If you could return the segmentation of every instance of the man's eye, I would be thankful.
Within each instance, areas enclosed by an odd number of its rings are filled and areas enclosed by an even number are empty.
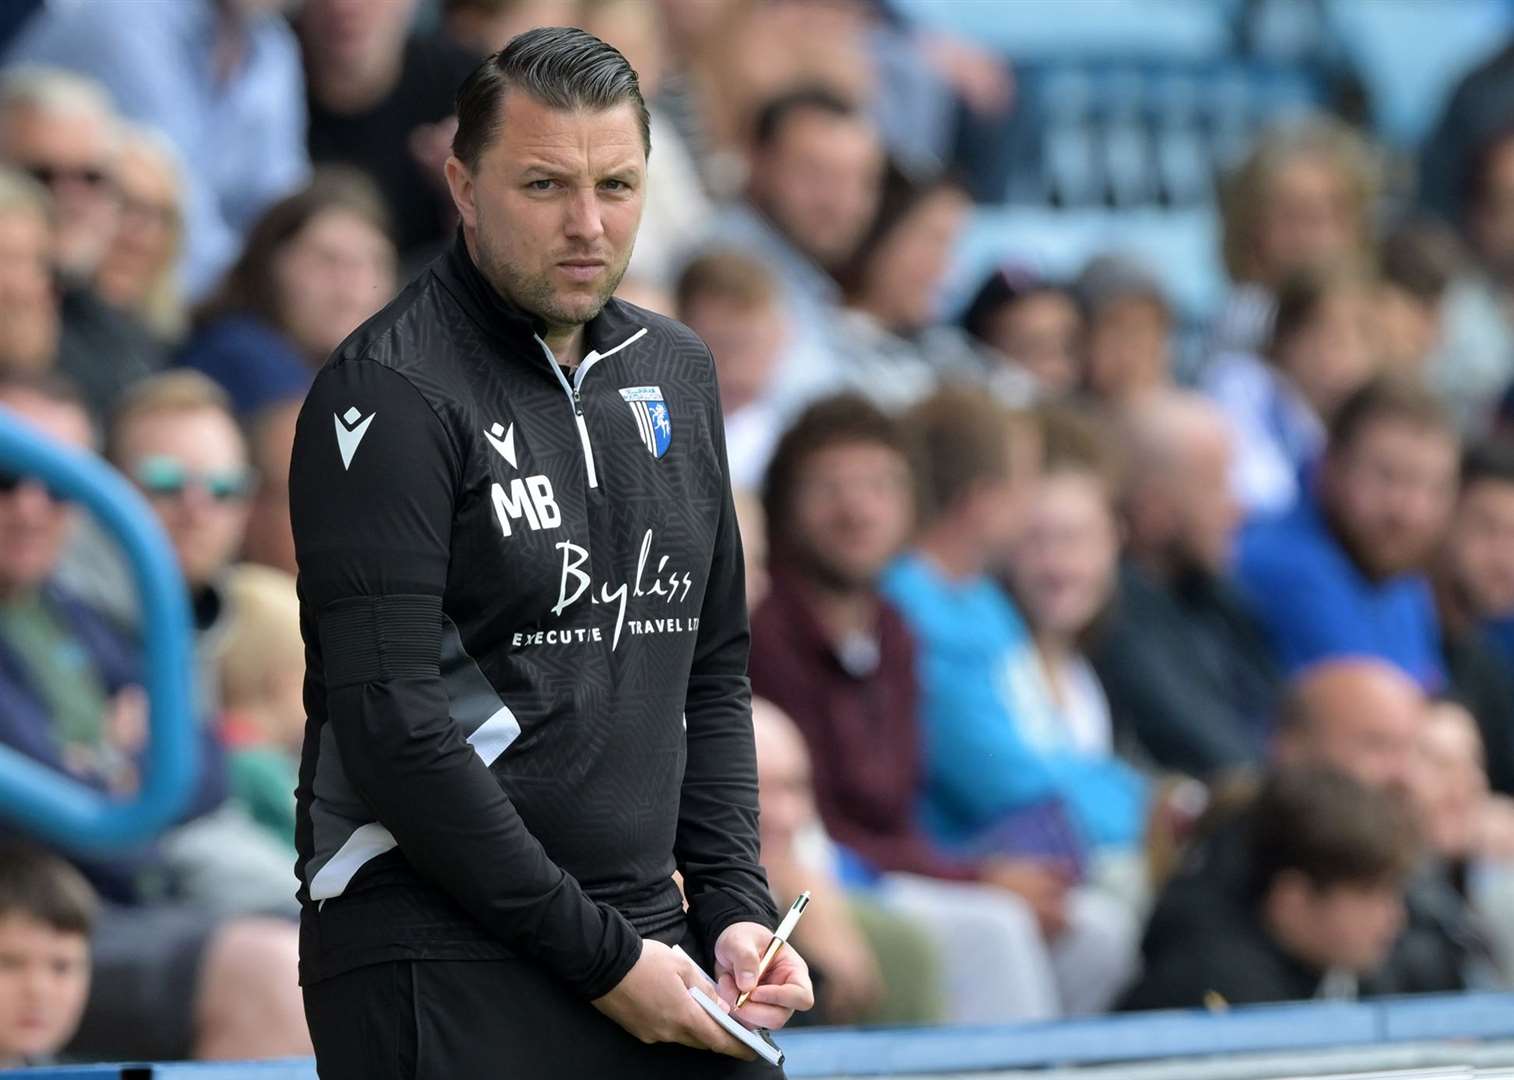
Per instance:
[[[616,191],[627,190],[628,186],[624,181],[617,179],[610,179],[603,182],[602,186],[609,190]]]
[[[548,191],[552,189],[555,182],[549,179],[539,179],[528,182],[528,187],[531,191]]]

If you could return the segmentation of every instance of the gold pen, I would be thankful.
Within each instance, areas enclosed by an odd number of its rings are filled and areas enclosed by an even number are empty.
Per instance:
[[[798,896],[776,930],[759,963],[755,978],[754,988],[779,950],[787,941],[798,922],[810,899],[810,894],[807,889]],[[750,996],[751,990],[739,994],[734,1008],[741,1008]]]

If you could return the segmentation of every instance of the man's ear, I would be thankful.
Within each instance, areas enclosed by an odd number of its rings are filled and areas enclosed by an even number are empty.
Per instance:
[[[472,170],[455,155],[449,155],[445,163],[444,170],[450,193],[462,223],[467,229],[475,229],[477,220],[474,182]]]

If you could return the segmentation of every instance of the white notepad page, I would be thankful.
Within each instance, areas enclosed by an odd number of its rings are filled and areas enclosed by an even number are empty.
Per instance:
[[[747,1028],[723,1010],[719,1002],[709,993],[698,987],[688,987],[689,994],[707,1013],[729,1033],[750,1048],[762,1058],[775,1066],[782,1065],[784,1058],[783,1051],[768,1040],[764,1035]],[[701,976],[708,980],[712,993],[716,982],[700,968]],[[675,945],[674,951],[693,962],[681,948]]]

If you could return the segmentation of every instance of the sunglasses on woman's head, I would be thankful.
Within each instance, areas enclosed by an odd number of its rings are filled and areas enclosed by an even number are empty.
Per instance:
[[[133,478],[141,489],[151,497],[174,498],[181,497],[190,486],[200,486],[215,502],[224,503],[240,500],[247,494],[251,483],[251,473],[245,469],[234,469],[200,472],[191,470],[177,459],[164,456],[149,456],[140,461],[133,471]]]

